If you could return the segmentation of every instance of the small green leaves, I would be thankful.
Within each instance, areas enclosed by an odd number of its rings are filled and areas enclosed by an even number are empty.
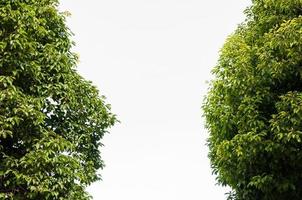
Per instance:
[[[104,102],[104,97],[99,95],[97,88],[80,76],[75,69],[78,62],[78,56],[70,50],[74,43],[70,40],[71,32],[65,25],[65,19],[69,12],[59,13],[57,0],[7,0],[0,2],[0,199],[11,199],[18,200],[29,199],[70,200],[86,200],[92,198],[85,191],[85,187],[101,177],[95,172],[104,166],[100,154],[99,147],[102,145],[100,141],[109,128],[117,121],[115,115],[110,112],[110,106]]]
[[[209,156],[211,160],[211,164],[220,184],[230,186],[233,190],[230,194],[229,199],[247,200],[262,199],[267,200],[300,199],[302,195],[301,185],[302,181],[302,154],[301,150],[302,140],[302,76],[301,72],[302,54],[302,19],[301,14],[302,2],[298,0],[283,1],[279,0],[254,0],[252,6],[246,11],[248,18],[227,40],[221,51],[218,63],[213,72],[216,78],[211,82],[211,87],[203,105],[204,115],[206,119],[206,125],[210,133],[208,143],[210,150]]]
[[[0,138],[5,139],[8,137],[12,137],[13,133],[11,131],[7,130],[0,130]]]

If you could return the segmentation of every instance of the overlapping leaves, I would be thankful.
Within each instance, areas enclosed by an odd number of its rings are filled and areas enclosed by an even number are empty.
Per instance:
[[[83,79],[76,71],[77,56],[70,51],[73,43],[70,39],[71,33],[65,25],[65,15],[57,10],[58,0],[9,0],[0,2],[0,199],[90,199],[89,195],[85,191],[85,187],[94,181],[100,178],[96,169],[103,168],[103,162],[100,156],[99,148],[101,145],[100,140],[107,131],[108,127],[112,126],[116,121],[115,116],[110,111],[110,106],[105,103],[104,97],[100,97],[97,89],[89,82]]]
[[[252,6],[246,11],[248,18],[227,41],[221,51],[219,62],[213,72],[216,77],[213,81],[203,107],[210,135],[208,142],[210,149],[209,157],[210,157],[214,173],[218,175],[218,180],[221,184],[231,186],[233,192],[229,198],[236,199],[299,199],[302,195],[301,185],[302,159],[301,149],[302,145],[301,139],[302,127],[301,120],[302,68],[302,2],[298,0],[282,1],[254,0]]]

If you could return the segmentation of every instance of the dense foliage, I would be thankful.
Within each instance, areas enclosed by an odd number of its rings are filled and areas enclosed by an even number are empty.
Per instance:
[[[210,135],[208,142],[210,151],[209,155],[213,170],[220,184],[230,186],[233,190],[228,198],[240,200],[281,200],[286,199],[297,200],[302,198],[302,0],[253,0],[251,7],[246,10],[247,19],[227,40],[222,49],[218,63],[213,72],[215,78],[212,82],[203,106],[204,114]]]
[[[100,178],[96,169],[103,168],[103,163],[100,156],[99,148],[101,145],[100,140],[108,128],[113,125],[116,120],[110,109],[109,105],[105,104],[103,97],[99,97],[98,90],[76,72],[77,56],[71,52],[73,44],[70,39],[71,33],[65,24],[65,14],[58,11],[58,0],[0,0],[0,7],[0,199],[26,200],[31,199],[71,199],[91,199],[85,191],[85,187]]]

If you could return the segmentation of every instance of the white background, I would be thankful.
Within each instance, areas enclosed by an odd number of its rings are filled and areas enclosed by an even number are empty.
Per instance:
[[[68,20],[68,25],[75,34],[74,40],[76,44],[75,51],[80,54],[79,72],[86,78],[92,81],[107,98],[107,102],[112,105],[113,112],[117,114],[121,122],[110,130],[111,134],[106,135],[102,141],[106,145],[102,149],[102,157],[106,164],[105,170],[100,171],[104,180],[93,184],[88,190],[96,200],[199,200],[203,199],[216,200],[226,200],[224,193],[229,190],[215,185],[215,176],[212,175],[205,145],[208,134],[204,128],[201,109],[202,101],[208,87],[205,81],[210,79],[210,71],[217,62],[219,51],[228,35],[234,31],[238,23],[243,22],[245,17],[243,11],[250,4],[250,0],[105,0],[61,0],[60,11],[68,10],[73,14]]]

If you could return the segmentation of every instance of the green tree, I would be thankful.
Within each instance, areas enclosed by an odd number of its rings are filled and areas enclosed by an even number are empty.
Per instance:
[[[35,199],[71,199],[90,199],[90,195],[85,192],[85,187],[100,178],[96,171],[104,166],[100,156],[99,147],[101,146],[100,139],[116,121],[115,115],[110,112],[110,106],[104,102],[104,97],[100,97],[96,88],[90,82],[85,80],[76,72],[77,57],[71,50],[73,43],[70,39],[71,33],[65,24],[65,14],[58,11],[58,0],[0,0],[0,7],[0,199],[12,199],[16,200]]]
[[[246,10],[247,18],[227,40],[221,51],[219,61],[213,72],[215,76],[203,105],[203,109],[207,127],[210,133],[208,144],[210,151],[209,156],[213,170],[220,184],[229,186],[233,189],[228,199],[249,200],[281,200],[286,199],[297,200],[302,198],[302,0],[252,0],[252,6]]]

